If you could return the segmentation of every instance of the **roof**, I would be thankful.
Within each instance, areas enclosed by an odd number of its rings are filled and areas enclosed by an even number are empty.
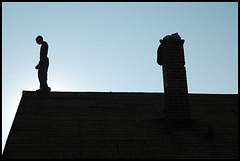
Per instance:
[[[150,159],[173,158],[238,158],[238,94],[189,94],[189,98],[192,126],[180,126],[167,123],[164,111],[164,93],[115,92],[51,92],[47,94],[41,94],[30,91],[24,91],[12,126],[7,140],[3,154],[3,158],[129,158],[143,158]]]

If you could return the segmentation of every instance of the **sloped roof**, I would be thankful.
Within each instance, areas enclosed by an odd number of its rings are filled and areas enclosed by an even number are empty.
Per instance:
[[[164,93],[104,92],[53,92],[46,94],[41,94],[29,91],[24,91],[14,121],[9,134],[3,154],[3,158],[138,158],[151,159],[174,158],[238,158],[238,94],[189,94],[191,119],[194,123],[190,126],[180,126],[167,123],[165,119],[164,108]]]

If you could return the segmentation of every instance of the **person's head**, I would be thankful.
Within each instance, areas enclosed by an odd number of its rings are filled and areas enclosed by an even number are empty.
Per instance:
[[[42,44],[43,40],[43,37],[39,35],[39,36],[36,37],[36,40],[37,44],[40,44],[38,45]]]

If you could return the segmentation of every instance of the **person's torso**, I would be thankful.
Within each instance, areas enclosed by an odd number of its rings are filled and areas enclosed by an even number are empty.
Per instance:
[[[43,41],[43,42],[40,49],[40,60],[45,60],[49,57],[47,57],[48,53],[48,46],[47,42]]]

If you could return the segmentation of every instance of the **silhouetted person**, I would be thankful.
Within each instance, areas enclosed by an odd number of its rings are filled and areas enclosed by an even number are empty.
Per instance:
[[[38,92],[50,92],[51,88],[49,86],[48,88],[47,79],[47,75],[49,64],[49,60],[47,56],[48,52],[48,46],[47,42],[43,41],[43,37],[39,35],[39,36],[36,37],[36,40],[37,44],[41,45],[40,52],[40,60],[38,64],[36,65],[35,69],[38,69],[38,77],[40,84],[40,89],[36,90]]]

